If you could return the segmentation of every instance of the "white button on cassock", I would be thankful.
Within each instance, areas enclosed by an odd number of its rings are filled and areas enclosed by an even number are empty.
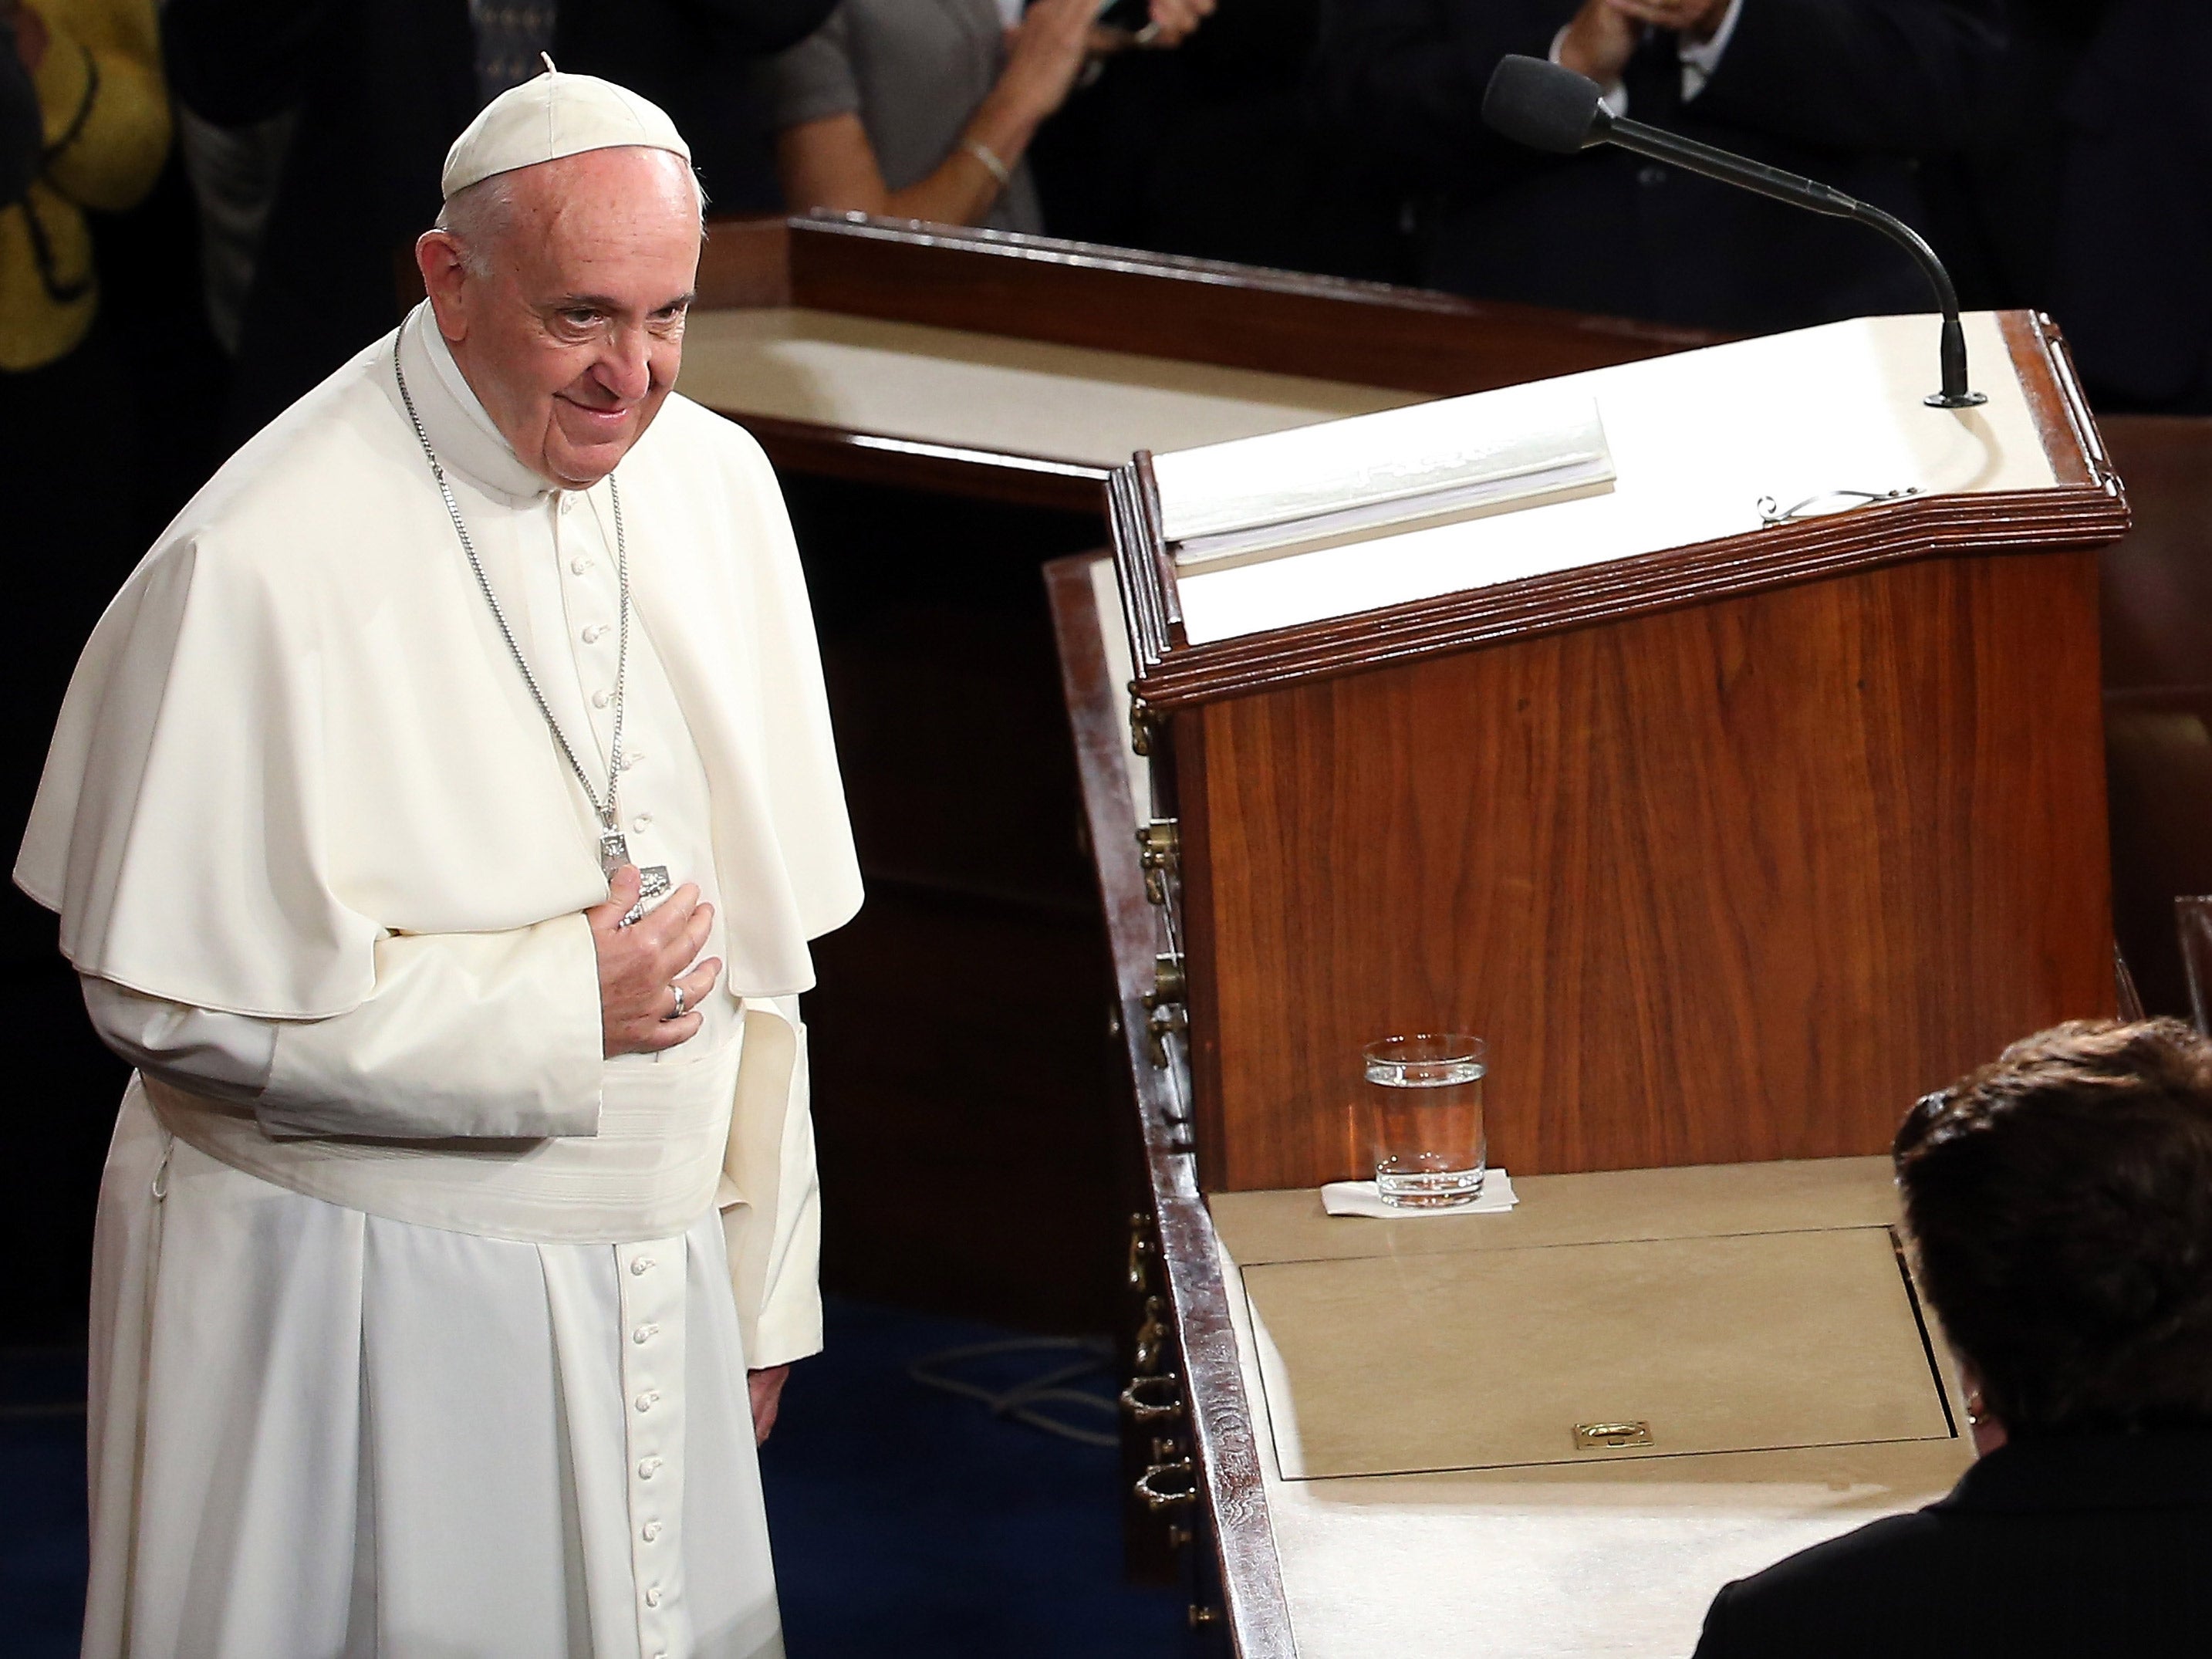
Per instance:
[[[586,646],[594,643],[611,630],[605,624],[592,624],[581,630],[580,638]]]
[[[571,560],[570,568],[573,574],[581,576],[592,568],[592,562],[589,557],[580,556]]]
[[[684,1360],[689,1338],[685,1312],[687,1243],[680,1237],[617,1246],[614,1283],[629,1341],[623,1344],[618,1400],[629,1403],[623,1412],[631,1572],[629,1591],[636,1629],[636,1646],[625,1649],[635,1659],[659,1648],[681,1653],[692,1647],[684,1584],[668,1577],[682,1535],[677,1529],[686,1484]]]
[[[611,693],[605,689],[592,693],[592,702],[595,708],[604,709],[608,707],[611,698]]]
[[[653,820],[650,813],[640,813],[632,822],[632,829],[634,832],[641,834],[651,829]]]

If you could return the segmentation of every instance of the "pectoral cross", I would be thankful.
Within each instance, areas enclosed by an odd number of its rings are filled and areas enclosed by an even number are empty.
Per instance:
[[[640,867],[641,890],[640,897],[619,925],[626,927],[639,921],[654,904],[672,890],[672,884],[665,865]],[[616,871],[631,862],[625,836],[618,830],[605,829],[599,839],[602,872],[611,878]]]

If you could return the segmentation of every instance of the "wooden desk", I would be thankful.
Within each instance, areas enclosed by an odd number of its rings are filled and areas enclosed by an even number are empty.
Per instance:
[[[1165,1329],[1165,1341],[1139,1355],[1139,1366],[1181,1381],[1146,1389],[1147,1401],[1175,1394],[1183,1409],[1154,1452],[1193,1459],[1192,1586],[1196,1615],[1243,1658],[1380,1659],[1407,1653],[1528,1656],[1687,1654],[1711,1594],[1724,1581],[1880,1515],[1919,1506],[1948,1489],[1967,1459],[1947,1376],[1950,1433],[1905,1442],[1378,1477],[1286,1480],[1279,1465],[1242,1267],[1345,1253],[1426,1252],[1624,1237],[1886,1225],[1894,1199],[1879,1158],[1526,1178],[1522,1207],[1510,1216],[1382,1223],[1328,1221],[1310,1191],[1199,1194],[1184,1073],[1156,1065],[1143,1031],[1163,912],[1146,902],[1133,830],[1150,817],[1149,778],[1127,747],[1127,644],[1108,560],[1081,556],[1055,562],[1048,574],[1144,1146],[1157,1230],[1132,1255],[1133,1291]]]
[[[809,996],[826,1208],[825,1282],[848,1293],[1048,1328],[1096,1328],[1119,1317],[1113,1285],[1135,1189],[1122,1190],[1125,1088],[1103,1018],[1110,989],[1038,570],[1045,558],[1103,543],[1103,479],[1137,447],[1172,448],[1701,344],[1701,335],[1360,283],[1001,234],[821,217],[712,226],[688,338],[682,389],[754,431],[779,467],[806,562],[869,899],[856,921],[817,947],[823,989]],[[992,1149],[996,1201],[953,1211],[942,1200],[973,1181],[976,1146]]]
[[[760,435],[781,468],[1097,513],[1107,472],[1138,447],[1166,448],[1669,353],[1714,339],[1707,333],[1362,283],[994,232],[822,214],[790,221],[729,221],[713,224],[702,256],[683,388]]]

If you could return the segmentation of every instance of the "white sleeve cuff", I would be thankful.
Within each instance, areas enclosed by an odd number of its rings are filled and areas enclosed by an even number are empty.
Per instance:
[[[81,988],[89,1019],[106,1046],[139,1071],[186,1092],[234,1104],[254,1105],[269,1085],[276,1037],[275,1023],[239,1014],[203,1010],[142,994],[104,978],[82,975]]]
[[[1682,40],[1677,48],[1681,69],[1681,95],[1686,102],[1698,97],[1717,69],[1735,31],[1742,9],[1743,0],[1732,0],[1717,31],[1706,41],[1693,43]]]
[[[325,1020],[278,1022],[270,1077],[257,1108],[264,1130],[274,1135],[333,1134],[416,1139],[574,1137],[596,1133],[604,1060],[596,948],[586,920],[579,913],[512,932],[482,935],[394,936],[378,944],[375,994],[353,1011]]]

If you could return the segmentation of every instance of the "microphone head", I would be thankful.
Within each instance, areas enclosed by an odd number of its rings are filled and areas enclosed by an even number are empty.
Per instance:
[[[1543,59],[1510,54],[1500,60],[1487,85],[1481,112],[1485,123],[1502,136],[1540,150],[1571,155],[1597,141],[1609,119],[1602,106],[1601,87],[1589,77]]]

